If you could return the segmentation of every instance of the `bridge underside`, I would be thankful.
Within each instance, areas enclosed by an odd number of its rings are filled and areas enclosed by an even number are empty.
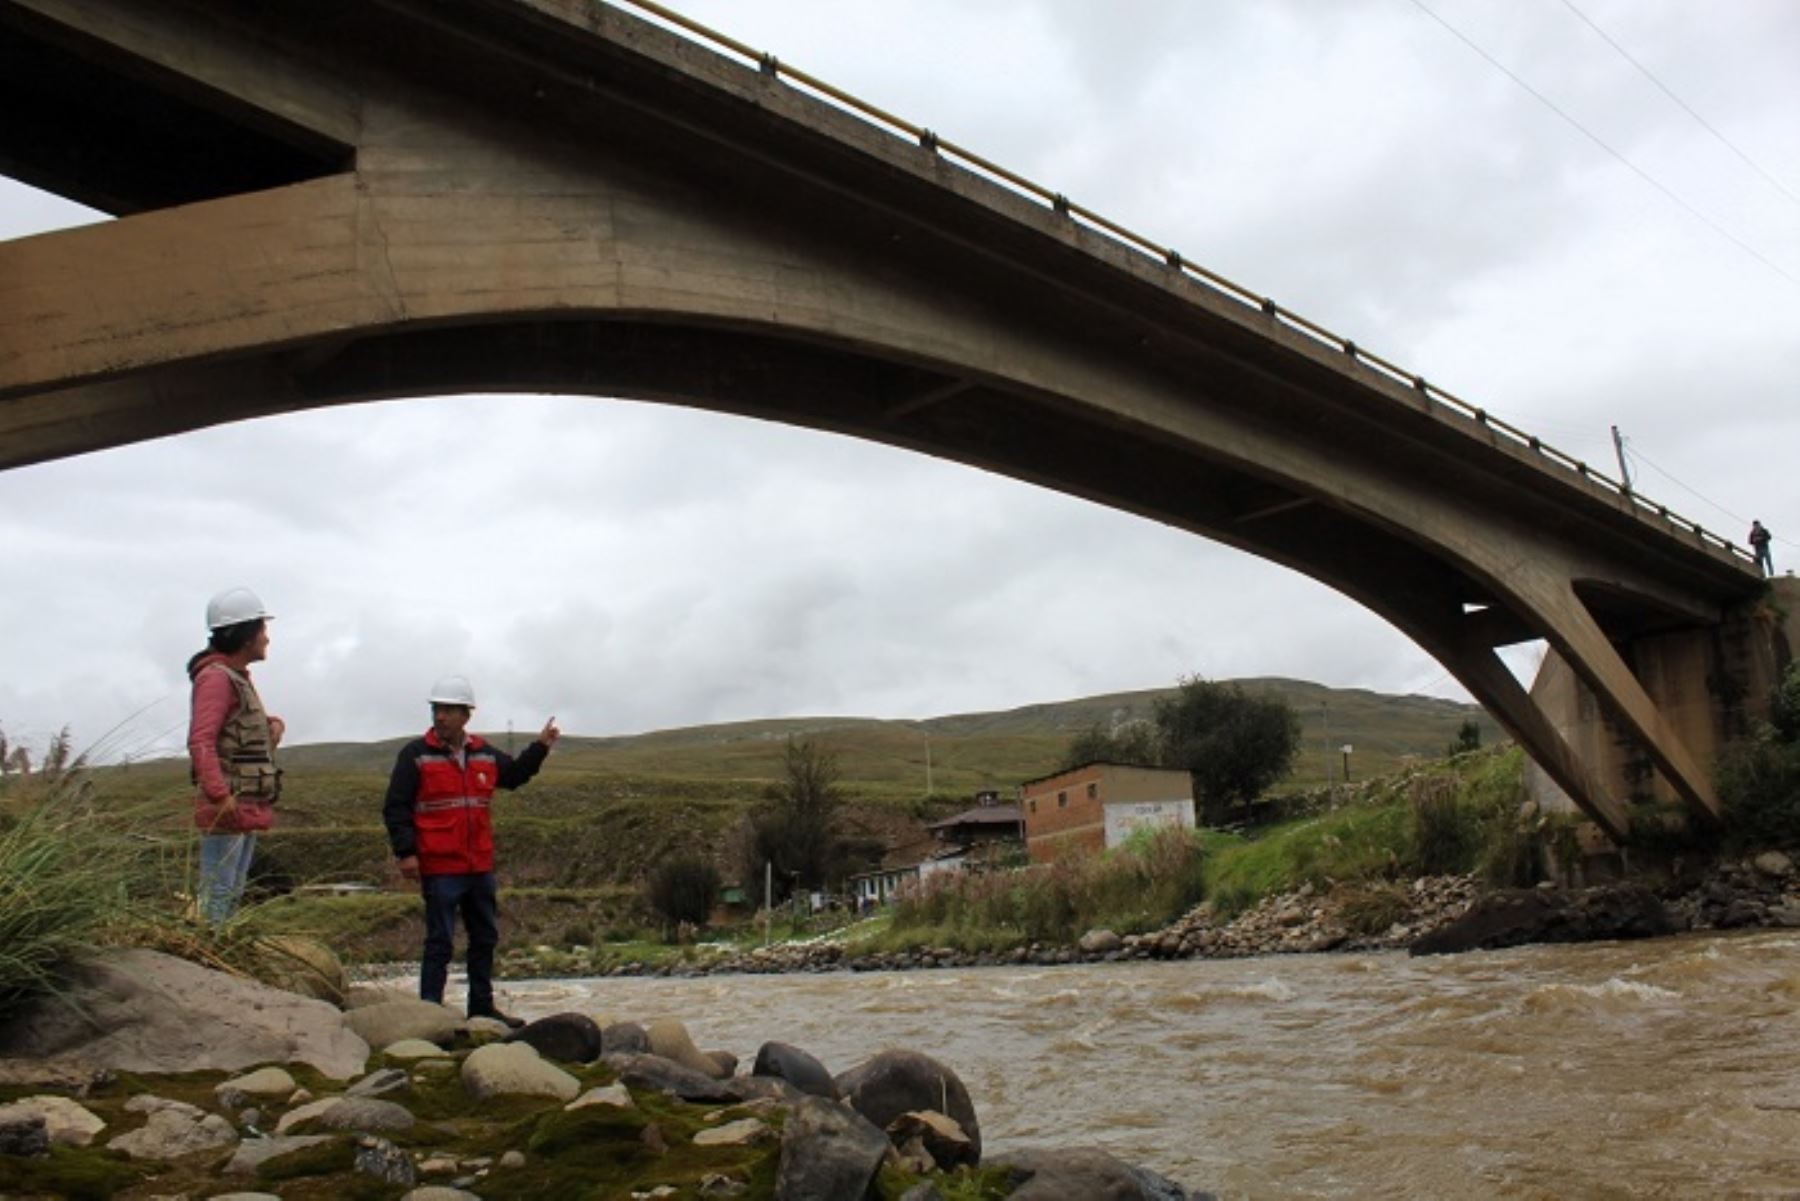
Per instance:
[[[1698,817],[1717,820],[1710,781],[1618,649],[1672,630],[1714,628],[1758,583],[1741,563],[1495,436],[1491,430],[1285,326],[789,88],[609,10],[545,0],[327,5],[253,14],[178,3],[0,0],[0,96],[55,119],[0,129],[0,168],[127,218],[0,245],[0,469],[265,414],[379,398],[488,390],[565,392],[664,400],[842,432],[968,463],[1141,514],[1286,564],[1354,597],[1415,638],[1494,713],[1560,787],[1616,838],[1629,830],[1628,790],[1577,750],[1494,654],[1510,642],[1546,638]]]

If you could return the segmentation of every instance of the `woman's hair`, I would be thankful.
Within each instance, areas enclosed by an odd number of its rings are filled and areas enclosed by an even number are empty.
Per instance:
[[[232,655],[250,643],[264,629],[265,619],[258,618],[212,630],[208,646],[193,655],[188,662],[187,671],[191,674],[196,664],[207,655],[216,654]]]

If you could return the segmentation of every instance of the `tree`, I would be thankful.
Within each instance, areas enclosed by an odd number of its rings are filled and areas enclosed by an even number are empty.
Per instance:
[[[768,791],[763,809],[752,819],[746,868],[753,882],[760,881],[766,864],[774,866],[777,890],[785,895],[793,884],[808,887],[824,886],[838,870],[843,850],[835,831],[837,815],[844,802],[836,757],[813,740],[789,738],[784,753],[783,780]]]
[[[717,901],[721,885],[719,872],[709,861],[690,856],[683,856],[663,862],[653,871],[647,883],[647,902],[670,928],[685,922],[697,926],[705,924]]]
[[[1472,719],[1465,719],[1459,728],[1457,738],[1447,747],[1447,756],[1451,757],[1479,749],[1481,745],[1481,734],[1479,724]]]
[[[1255,799],[1263,790],[1287,774],[1299,749],[1301,730],[1298,714],[1278,697],[1246,695],[1238,685],[1212,682],[1196,676],[1182,679],[1174,696],[1157,700],[1154,713],[1163,767],[1185,768],[1191,774],[1197,794],[1208,813]]]
[[[1105,762],[1155,767],[1160,761],[1157,728],[1150,722],[1138,720],[1106,728],[1096,723],[1077,733],[1066,748],[1059,770],[1068,770],[1091,762]]]

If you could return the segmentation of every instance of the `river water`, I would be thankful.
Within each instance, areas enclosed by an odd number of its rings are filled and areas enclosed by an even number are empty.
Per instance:
[[[617,1019],[681,1018],[702,1047],[727,1049],[747,1060],[770,1038],[804,1047],[837,1073],[884,1047],[924,1050],[954,1068],[970,1088],[989,1152],[1025,1144],[1097,1144],[1186,1184],[1233,1198],[1631,1198],[1800,1197],[1800,934],[1762,933],[1567,947],[1539,947],[1416,960],[1394,953],[891,973],[540,981],[506,984],[503,998],[525,1017],[572,1009]]]

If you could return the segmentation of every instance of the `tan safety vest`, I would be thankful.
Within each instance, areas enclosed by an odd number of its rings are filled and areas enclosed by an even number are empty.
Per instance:
[[[273,737],[268,716],[253,685],[247,677],[219,662],[207,668],[223,671],[233,683],[239,704],[220,731],[217,749],[221,768],[231,793],[236,797],[254,799],[272,803],[279,799],[281,772],[274,763]]]

